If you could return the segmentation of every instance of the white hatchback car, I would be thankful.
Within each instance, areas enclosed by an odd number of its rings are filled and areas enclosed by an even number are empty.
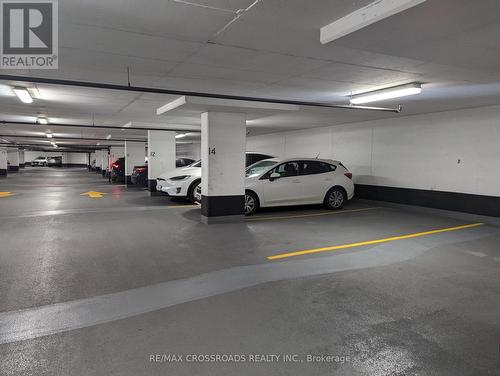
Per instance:
[[[326,208],[333,210],[341,209],[346,201],[354,198],[354,186],[351,173],[341,162],[332,160],[300,158],[288,159],[274,159],[261,160],[246,169],[245,215],[252,215],[260,207],[269,207],[295,205],[324,204]]]

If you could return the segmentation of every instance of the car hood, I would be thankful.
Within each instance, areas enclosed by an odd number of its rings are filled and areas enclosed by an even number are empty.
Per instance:
[[[178,168],[171,170],[165,172],[160,175],[159,178],[168,179],[176,176],[187,175],[199,177],[201,177],[201,167],[181,167],[183,168]]]

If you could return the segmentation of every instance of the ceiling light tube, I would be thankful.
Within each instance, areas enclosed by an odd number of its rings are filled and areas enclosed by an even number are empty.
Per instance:
[[[177,139],[186,137],[188,135],[185,133],[181,133],[179,134],[178,134],[174,137]]]
[[[109,133],[106,137],[107,140],[111,139],[112,135],[110,134]]]
[[[414,95],[422,93],[422,88],[421,84],[415,83],[405,85],[369,92],[355,95],[350,98],[350,103],[354,105],[364,104],[373,102],[380,101]]]
[[[48,123],[48,119],[45,117],[38,117],[37,121],[39,125],[40,124],[43,125],[47,125]]]
[[[49,138],[53,138],[53,135],[50,133],[46,133],[46,137]]]
[[[23,87],[14,87],[13,90],[14,92],[21,101],[28,104],[33,102],[33,99],[31,95],[27,89]]]

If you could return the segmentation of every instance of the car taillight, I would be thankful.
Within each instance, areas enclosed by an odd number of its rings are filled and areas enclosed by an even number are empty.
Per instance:
[[[348,172],[344,174],[345,176],[352,180],[352,173],[350,172]]]
[[[112,166],[113,168],[118,169],[119,168],[119,164],[115,163],[113,163]]]

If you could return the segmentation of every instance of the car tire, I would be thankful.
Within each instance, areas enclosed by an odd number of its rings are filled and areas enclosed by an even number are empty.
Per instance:
[[[197,192],[196,191],[198,187],[201,183],[201,180],[196,180],[198,181],[193,182],[190,187],[188,193],[188,198],[190,202],[195,203],[201,203],[201,196],[197,196]]]
[[[330,210],[338,210],[342,209],[347,199],[345,191],[341,188],[337,187],[332,187],[328,192],[325,197],[324,202],[325,207]]]
[[[245,192],[244,212],[245,216],[250,216],[254,214],[259,208],[260,204],[259,205],[259,200],[257,196],[254,192],[248,191]]]

